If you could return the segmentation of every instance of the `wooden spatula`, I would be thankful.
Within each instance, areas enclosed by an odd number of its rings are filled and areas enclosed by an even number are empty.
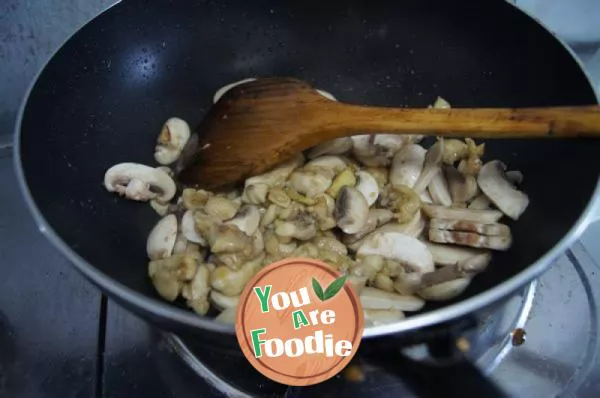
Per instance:
[[[305,82],[290,78],[264,78],[232,88],[210,110],[198,128],[199,144],[192,160],[178,176],[181,181],[188,184],[196,184],[207,189],[215,189],[239,182],[248,177],[267,171],[298,153],[315,145],[335,138],[360,134],[383,133],[414,134],[495,139],[518,138],[567,138],[587,136],[600,137],[600,109],[597,105],[589,106],[515,109],[502,108],[484,109],[430,109],[386,108],[351,105],[329,100]]]

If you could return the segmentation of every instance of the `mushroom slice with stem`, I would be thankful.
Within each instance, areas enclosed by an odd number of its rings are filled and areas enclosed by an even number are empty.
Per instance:
[[[395,293],[387,292],[371,287],[365,287],[359,296],[363,309],[370,310],[388,310],[411,311],[418,311],[423,307],[425,303],[422,299],[412,296],[405,296]]]
[[[471,282],[471,278],[466,277],[464,278],[460,278],[440,283],[439,284],[423,288],[417,291],[417,294],[422,298],[429,301],[442,301],[449,300],[458,296],[464,292]]]
[[[182,151],[190,138],[190,129],[188,124],[184,120],[174,117],[169,119],[165,122],[159,135],[157,141],[155,148],[154,157],[159,164],[166,165],[174,163],[180,156]]]
[[[389,223],[381,226],[369,233],[364,237],[354,242],[344,241],[350,250],[356,251],[362,244],[375,237],[376,235],[391,232],[395,232],[414,237],[419,236],[423,231],[425,227],[425,223],[419,211],[413,218],[412,220],[407,223]]]
[[[304,165],[303,170],[308,171],[313,171],[318,173],[330,179],[332,179],[338,174],[345,170],[348,166],[342,157],[338,156],[333,156],[329,155],[327,156],[322,156],[315,159],[311,160]]]
[[[376,326],[394,323],[402,320],[406,317],[402,311],[395,309],[386,309],[382,310],[368,309],[364,309],[364,320],[367,326]]]
[[[218,309],[223,310],[229,308],[234,308],[238,306],[240,296],[228,296],[221,293],[213,289],[210,293],[210,300]]]
[[[166,203],[172,199],[176,192],[176,185],[172,178],[167,175],[164,171],[151,167],[136,163],[122,163],[111,167],[106,172],[104,178],[104,184],[106,189],[110,192],[115,192],[130,199],[138,201],[146,201],[155,199],[162,203]]]
[[[164,217],[154,226],[149,235],[147,240],[146,249],[148,257],[153,260],[170,257],[173,251],[177,237],[178,229],[177,217],[172,214]]]
[[[527,195],[517,189],[506,179],[505,172],[506,166],[501,162],[496,160],[488,162],[482,167],[477,180],[481,189],[492,202],[505,214],[514,220],[518,219],[527,207],[529,203],[529,199]]]
[[[379,196],[379,187],[377,182],[373,176],[369,173],[361,170],[356,173],[357,181],[356,188],[365,198],[369,207],[373,205],[377,200]]]
[[[243,232],[247,235],[251,236],[257,231],[259,224],[261,215],[259,210],[257,206],[253,205],[243,205],[239,210],[234,218],[224,223],[227,225],[235,225]]]
[[[423,168],[426,154],[426,150],[418,144],[411,144],[403,147],[396,153],[393,159],[391,169],[389,176],[389,182],[394,186],[404,185],[412,188],[418,180]]]
[[[457,263],[472,257],[485,253],[485,251],[481,250],[435,243],[431,242],[424,242],[428,249],[432,254],[434,263],[439,266],[454,265]]]
[[[424,273],[434,271],[434,265],[433,258],[426,245],[414,237],[395,232],[379,233],[367,240],[360,246],[357,252],[357,256],[376,255],[402,263],[407,267],[417,272]]]
[[[393,219],[394,213],[387,209],[370,209],[365,226],[358,232],[354,234],[344,235],[343,239],[345,244],[351,244],[360,240],[376,229],[378,227],[387,223]]]
[[[469,209],[478,210],[485,210],[490,209],[491,203],[489,199],[486,195],[482,193],[470,202],[467,208]]]
[[[433,178],[429,184],[428,189],[434,204],[446,206],[452,206],[452,199],[450,191],[445,177],[443,172],[438,172]]]
[[[500,219],[503,215],[501,211],[493,210],[482,210],[458,208],[453,208],[436,205],[427,204],[423,204],[422,207],[423,212],[430,218],[438,218],[452,220],[459,220],[484,223],[494,223]]]
[[[465,175],[459,172],[452,166],[445,166],[443,169],[443,173],[446,179],[451,196],[453,202],[465,203],[471,200],[478,193],[478,186],[476,178],[471,175]]]
[[[193,210],[188,210],[183,214],[181,221],[181,232],[188,241],[200,244],[202,246],[206,246],[206,240],[200,235],[196,229],[196,223]]]
[[[389,165],[394,154],[402,147],[407,144],[418,140],[417,136],[385,134],[379,134],[375,135],[362,135],[352,136],[353,144],[353,153],[358,160],[365,165],[371,167],[380,167]]]
[[[307,151],[307,157],[310,159],[314,159],[324,155],[341,155],[346,153],[351,150],[353,145],[351,137],[341,137],[315,146]]]
[[[412,187],[415,192],[419,194],[425,190],[431,181],[440,170],[442,159],[444,142],[443,138],[439,138],[438,140],[427,152],[424,159],[423,169],[413,187]]]
[[[455,231],[472,232],[489,236],[507,236],[511,235],[510,229],[507,225],[496,223],[487,224],[468,221],[454,220],[448,220],[432,218],[429,223],[429,228],[434,229]]]
[[[369,207],[365,198],[356,188],[345,186],[341,189],[335,204],[334,217],[339,228],[346,234],[353,234],[358,232],[363,229],[367,221],[369,213]]]
[[[322,174],[319,170],[308,170],[300,169],[293,172],[290,176],[289,181],[291,186],[299,193],[309,198],[313,198],[324,193],[329,188],[332,183],[332,179],[327,175]]]
[[[233,88],[240,85],[251,82],[256,80],[256,78],[246,78],[226,85],[218,89],[215,93],[213,97],[213,103],[217,103],[222,96],[227,92]]]
[[[269,187],[282,186],[293,171],[304,163],[304,157],[302,154],[298,154],[289,160],[274,168],[274,169],[260,175],[248,178],[244,183],[245,191],[252,185],[261,184],[266,185],[265,197]]]
[[[470,232],[450,231],[435,229],[429,229],[429,240],[433,242],[440,243],[454,244],[478,248],[484,248],[503,251],[508,250],[512,244],[512,236],[508,235],[498,236],[488,236]]]

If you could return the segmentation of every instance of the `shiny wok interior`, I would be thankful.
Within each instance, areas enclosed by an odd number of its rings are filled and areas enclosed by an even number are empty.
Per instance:
[[[112,7],[73,36],[49,62],[32,87],[22,112],[18,129],[19,164],[39,222],[47,226],[50,237],[84,273],[129,308],[158,321],[166,317],[173,321],[166,328],[198,324],[192,311],[173,312],[175,305],[160,300],[147,276],[146,237],[159,216],[146,204],[131,202],[104,191],[102,176],[109,166],[126,161],[153,164],[153,145],[164,120],[175,115],[196,126],[212,102],[213,92],[225,84],[251,76],[295,76],[334,94],[341,101],[360,104],[425,107],[440,95],[457,107],[504,107],[596,104],[593,90],[577,62],[555,38],[532,19],[504,1],[348,1],[343,3],[291,0],[153,2],[129,0]],[[555,246],[574,225],[594,193],[600,168],[600,141],[584,140],[556,141],[508,140],[487,142],[485,159],[500,159],[526,176],[522,188],[530,196],[531,204],[521,219],[511,225],[515,246],[507,253],[496,253],[488,270],[476,278],[465,293],[455,303],[493,288],[524,270]],[[424,311],[436,309],[436,305],[428,304]]]

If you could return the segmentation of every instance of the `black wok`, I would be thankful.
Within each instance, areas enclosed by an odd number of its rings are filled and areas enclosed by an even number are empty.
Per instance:
[[[235,344],[233,329],[159,299],[146,274],[145,239],[158,217],[149,206],[131,203],[106,192],[102,184],[103,173],[110,165],[126,161],[153,164],[153,149],[158,130],[167,117],[178,116],[196,126],[211,103],[213,92],[223,85],[250,76],[293,76],[333,93],[343,102],[377,105],[425,107],[440,94],[456,107],[515,107],[589,104],[598,102],[588,79],[570,52],[557,39],[534,20],[505,1],[380,0],[367,2],[352,0],[341,3],[308,0],[200,1],[158,1],[128,0],[115,5],[77,32],[51,59],[34,82],[20,112],[16,130],[16,165],[25,197],[42,232],[86,276],[120,304],[169,331],[195,336],[211,344]],[[458,319],[500,301],[540,274],[584,229],[598,182],[600,141],[586,140],[537,141],[531,140],[488,142],[486,159],[498,158],[525,175],[523,189],[532,199],[527,212],[513,227],[514,246],[509,252],[496,254],[488,270],[479,276],[459,299],[428,308],[404,322],[366,331],[366,337],[399,332],[403,335]]]

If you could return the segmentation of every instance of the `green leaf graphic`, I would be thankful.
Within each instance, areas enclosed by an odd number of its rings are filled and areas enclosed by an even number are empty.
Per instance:
[[[318,298],[322,301],[324,301],[324,295],[323,290],[318,281],[314,278],[312,278],[312,286],[314,291]]]
[[[337,293],[341,290],[345,283],[347,278],[347,275],[343,275],[343,276],[337,279],[330,284],[327,288],[324,294],[324,299],[321,301],[324,301],[334,297]]]

